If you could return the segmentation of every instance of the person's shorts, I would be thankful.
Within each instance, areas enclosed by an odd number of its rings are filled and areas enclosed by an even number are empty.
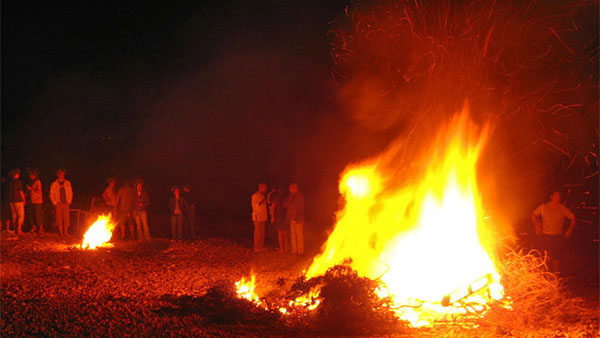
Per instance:
[[[541,239],[541,249],[548,252],[551,259],[560,260],[564,254],[565,246],[565,239],[563,235],[552,235],[542,234]]]

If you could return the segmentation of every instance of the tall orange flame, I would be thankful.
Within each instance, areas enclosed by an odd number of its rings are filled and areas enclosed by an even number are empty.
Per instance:
[[[481,289],[486,289],[489,298],[502,298],[502,289],[492,256],[486,249],[493,248],[494,238],[486,227],[477,182],[477,160],[487,139],[488,129],[479,130],[465,109],[462,114],[456,115],[440,133],[415,166],[421,173],[415,178],[398,183],[398,169],[391,165],[399,149],[392,148],[374,160],[360,165],[347,168],[342,176],[339,189],[346,201],[345,208],[338,213],[338,221],[321,254],[315,257],[306,274],[308,278],[324,274],[328,268],[341,263],[349,256],[352,260],[351,266],[362,276],[381,279],[385,286],[381,291],[381,296],[390,296],[399,307],[398,316],[409,321],[415,326],[425,325],[450,313],[460,312],[459,307],[447,306]],[[486,300],[480,297],[482,305]]]

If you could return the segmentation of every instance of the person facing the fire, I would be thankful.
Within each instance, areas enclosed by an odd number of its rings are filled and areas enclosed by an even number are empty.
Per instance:
[[[271,223],[277,231],[278,241],[280,254],[281,253],[289,252],[289,225],[285,218],[285,210],[283,207],[283,190],[279,189],[273,189],[268,195],[268,199],[270,206],[270,211]]]
[[[137,239],[149,241],[151,238],[149,229],[148,224],[147,215],[147,211],[149,203],[149,199],[148,195],[146,191],[143,187],[143,179],[136,179],[136,191],[134,197],[134,204],[133,215],[137,228]]]
[[[189,206],[184,196],[182,196],[182,191],[180,187],[173,187],[172,190],[172,195],[169,201],[169,207],[171,215],[171,227],[172,239],[181,240],[183,239],[183,229],[184,215],[188,212]]]
[[[284,199],[283,205],[286,210],[286,221],[289,222],[291,243],[291,253],[302,255],[304,254],[304,237],[303,233],[304,215],[304,197],[298,188],[298,184],[292,183],[289,187],[289,195]]]
[[[251,196],[252,218],[254,225],[253,248],[254,252],[260,252],[266,250],[264,246],[265,238],[265,228],[268,217],[268,201],[266,195],[268,188],[266,183],[260,183],[258,186],[258,190]]]
[[[551,263],[551,268],[553,272],[559,272],[561,258],[564,250],[565,242],[572,234],[576,221],[574,214],[566,207],[561,202],[561,193],[558,191],[554,191],[551,196],[551,200],[537,207],[532,213],[531,218],[534,224],[536,233],[540,238],[541,249],[545,251],[548,255]],[[568,229],[564,232],[564,225],[567,217],[570,221]]]
[[[65,178],[66,174],[66,170],[62,169],[57,169],[56,171],[57,179],[50,185],[50,194],[49,194],[51,203],[55,206],[56,215],[55,224],[61,236],[68,236],[68,230],[70,226],[70,207],[73,197],[73,192],[71,182]]]
[[[116,199],[117,221],[117,227],[120,228],[121,240],[124,240],[126,235],[126,229],[129,229],[129,234],[131,239],[135,239],[136,237],[134,233],[133,211],[134,205],[134,192],[132,186],[132,182],[128,179],[123,186],[119,188],[117,194]]]
[[[197,230],[196,221],[195,217],[197,208],[197,204],[195,196],[192,191],[191,186],[188,182],[183,185],[183,192],[182,194],[189,206],[189,209],[186,215],[184,223],[185,225],[185,237],[191,239],[195,239],[197,235]]]
[[[20,176],[20,169],[14,169],[10,171],[9,176],[11,177],[11,181],[9,183],[9,199],[11,214],[11,219],[16,228],[16,232],[19,234],[23,234],[22,228],[24,221],[25,211],[24,211],[26,200],[22,182],[19,180]]]
[[[34,169],[29,172],[30,183],[26,187],[29,192],[29,196],[31,212],[31,216],[30,218],[33,225],[32,231],[37,228],[40,234],[44,233],[43,206],[43,201],[42,184],[39,178],[39,171],[36,169]]]

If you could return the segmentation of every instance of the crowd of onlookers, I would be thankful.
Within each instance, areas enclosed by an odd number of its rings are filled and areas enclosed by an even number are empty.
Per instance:
[[[151,233],[148,224],[148,207],[150,203],[150,198],[145,188],[143,179],[126,180],[118,187],[116,178],[109,178],[102,195],[102,203],[89,212],[110,214],[116,224],[115,233],[121,240],[130,239],[151,240]],[[21,180],[21,172],[18,168],[9,171],[9,179],[7,183],[3,178],[3,190],[2,203],[3,225],[6,230],[13,230],[19,235],[24,233],[23,226],[27,214],[31,228],[30,232],[44,233],[46,219],[43,208],[44,196],[38,170],[28,170],[28,180]],[[171,215],[171,233],[173,240],[194,239],[199,233],[195,215],[196,211],[196,202],[189,183],[182,186],[172,187],[169,202],[169,207]],[[70,181],[66,177],[66,170],[57,168],[56,173],[57,178],[50,186],[48,197],[54,209],[54,224],[60,236],[69,236],[71,205],[73,198],[73,188]]]
[[[295,254],[304,255],[304,196],[299,190],[297,182],[290,184],[286,195],[283,189],[275,188],[268,192],[268,187],[266,183],[260,183],[256,192],[251,196],[252,218],[254,225],[254,234],[253,249],[258,252],[265,251],[264,243],[265,241],[265,231],[268,223],[277,230],[278,243],[280,253],[288,252]]]
[[[290,252],[294,254],[304,254],[304,198],[296,183],[290,184],[287,192],[277,187],[269,191],[266,183],[260,183],[257,191],[251,196],[252,217],[254,229],[253,249],[258,252],[265,250],[265,233],[267,225],[271,226],[276,230],[280,252]],[[150,198],[145,188],[143,179],[125,180],[119,185],[116,178],[109,178],[102,194],[101,205],[95,208],[95,212],[111,214],[116,226],[114,231],[116,239],[151,240],[151,233],[148,223],[148,208],[150,204]],[[3,218],[5,230],[11,230],[11,225],[16,234],[24,234],[23,225],[27,214],[32,233],[44,233],[46,219],[43,208],[44,196],[38,170],[28,170],[28,178],[22,181],[20,169],[14,169],[9,172],[9,182],[3,182]],[[168,205],[170,213],[171,237],[176,240],[193,239],[200,235],[196,218],[197,202],[188,183],[181,186],[172,187]],[[67,172],[63,169],[56,169],[56,180],[50,184],[48,197],[54,209],[54,224],[60,236],[69,236],[71,205],[73,198],[73,186],[66,176]],[[5,217],[9,212],[10,218]]]

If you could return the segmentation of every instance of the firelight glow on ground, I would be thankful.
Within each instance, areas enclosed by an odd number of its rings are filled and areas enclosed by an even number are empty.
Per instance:
[[[381,280],[380,297],[390,296],[397,307],[398,318],[408,321],[414,326],[424,326],[436,321],[459,316],[466,311],[460,304],[460,299],[467,299],[482,311],[486,302],[503,298],[503,291],[491,252],[496,242],[484,219],[477,183],[477,161],[487,137],[487,128],[480,128],[471,121],[467,110],[455,116],[438,134],[430,146],[414,164],[422,170],[420,175],[398,183],[393,160],[398,150],[393,148],[371,161],[347,168],[342,175],[339,189],[346,202],[344,209],[338,212],[338,220],[320,255],[316,256],[305,274],[307,278],[323,275],[328,269],[351,257],[351,266],[362,276]]]

